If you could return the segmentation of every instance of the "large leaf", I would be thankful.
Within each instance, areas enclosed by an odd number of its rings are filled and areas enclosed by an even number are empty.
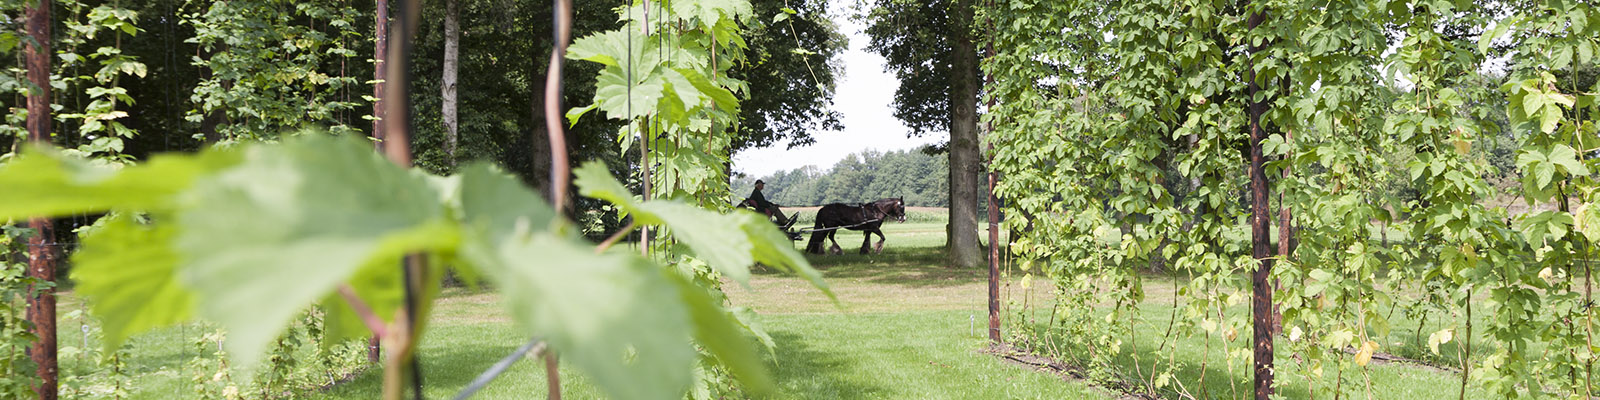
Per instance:
[[[142,210],[170,208],[171,196],[189,187],[196,179],[236,163],[237,155],[224,151],[206,151],[197,156],[155,156],[146,164],[118,169],[48,151],[35,150],[0,167],[0,210],[0,221],[38,216],[52,216],[101,212],[113,209]]]
[[[117,348],[132,335],[154,328],[184,321],[191,317],[195,304],[193,293],[178,281],[175,271],[178,263],[177,255],[172,248],[176,230],[169,220],[147,225],[138,224],[128,213],[110,216],[109,222],[84,239],[81,249],[73,255],[74,267],[71,274],[79,293],[88,298],[92,313],[102,321],[105,337],[104,344],[108,350]]]
[[[549,233],[536,233],[527,241],[515,240],[492,249],[485,240],[465,240],[462,255],[498,283],[515,319],[535,336],[543,337],[567,360],[586,373],[613,397],[620,400],[680,398],[690,382],[690,369],[697,356],[689,341],[693,330],[684,290],[662,269],[643,259],[619,253],[595,254],[592,248]]]
[[[463,223],[467,226],[482,229],[492,243],[501,243],[519,230],[525,232],[546,230],[555,217],[555,213],[548,204],[548,200],[530,190],[515,178],[496,169],[491,164],[473,164],[460,171],[459,198]]]
[[[229,329],[228,349],[243,365],[251,365],[296,313],[325,296],[364,266],[375,265],[379,274],[399,274],[398,260],[407,252],[452,248],[457,240],[457,230],[445,220],[438,192],[424,179],[382,159],[360,140],[310,136],[271,146],[254,146],[245,150],[243,164],[196,183],[196,188],[181,199],[184,207],[178,216],[179,229],[176,248],[181,259],[180,276],[200,296],[200,313]],[[380,317],[391,318],[398,304],[379,302],[371,304]],[[375,290],[355,283],[358,293]]]
[[[1600,209],[1594,206],[1595,203],[1584,203],[1577,208],[1573,213],[1575,219],[1574,224],[1574,230],[1581,233],[1592,242],[1596,241],[1600,241]]]
[[[772,388],[772,382],[750,342],[738,328],[743,327],[770,344],[770,337],[764,337],[765,331],[750,330],[748,324],[735,325],[736,317],[723,309],[705,290],[677,276],[668,276],[679,285],[683,301],[687,306],[694,325],[694,337],[698,343],[714,356],[743,383],[743,389],[758,396],[770,392]]]
[[[724,214],[676,202],[660,201],[639,202],[599,163],[587,163],[574,172],[582,195],[612,202],[620,207],[641,224],[663,225],[671,229],[674,238],[689,246],[696,256],[724,275],[745,284],[750,274],[749,267],[756,262],[798,274],[833,297],[820,275],[794,247],[793,243],[765,219],[747,211],[740,211]]]
[[[837,303],[837,299],[818,271],[812,267],[804,256],[794,248],[794,244],[770,222],[765,218],[753,213],[744,213],[745,219],[741,226],[752,242],[754,260],[761,264],[799,275],[826,294]]]
[[[722,274],[741,283],[747,283],[750,275],[749,267],[754,263],[752,243],[741,229],[745,219],[745,212],[734,214],[724,214],[708,211],[683,203],[659,201],[652,201],[631,206],[631,215],[640,223],[664,225],[671,228],[672,237],[689,246],[697,256]]]
[[[603,200],[621,206],[630,207],[637,202],[629,190],[614,178],[606,168],[604,164],[597,162],[589,162],[574,171],[574,183],[578,188],[581,195],[592,198]]]

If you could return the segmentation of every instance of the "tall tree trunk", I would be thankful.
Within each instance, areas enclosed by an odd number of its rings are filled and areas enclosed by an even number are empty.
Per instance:
[[[1254,256],[1260,264],[1252,274],[1252,317],[1254,349],[1254,397],[1259,400],[1268,400],[1274,392],[1273,383],[1274,352],[1271,329],[1272,311],[1272,288],[1268,282],[1273,264],[1269,223],[1271,212],[1268,203],[1268,184],[1264,168],[1264,156],[1261,144],[1266,135],[1261,119],[1268,106],[1265,100],[1256,100],[1256,95],[1261,91],[1252,60],[1246,68],[1249,124],[1249,171],[1252,209],[1251,214],[1252,248]],[[1252,30],[1264,21],[1264,13],[1257,11],[1250,14],[1247,20],[1247,27]],[[1259,44],[1251,44],[1249,51],[1250,56],[1260,53],[1263,49]]]
[[[375,141],[375,148],[383,150],[383,141],[387,138],[384,120],[386,114],[385,97],[387,53],[389,11],[388,0],[376,0],[375,37],[375,49],[374,64],[375,68],[374,79],[374,92],[372,137]]]
[[[387,30],[389,19],[388,0],[376,0],[375,8],[376,12],[375,20],[374,91],[372,139],[373,137],[375,149],[381,152],[386,138],[384,117],[386,113],[384,101],[385,97],[387,48],[388,43]],[[369,339],[368,350],[368,362],[376,363],[380,361],[379,337],[375,335]]]
[[[953,58],[952,62],[950,104],[952,108],[949,152],[950,192],[948,252],[950,265],[960,268],[979,268],[982,259],[978,237],[977,206],[980,187],[979,142],[977,135],[977,109],[978,81],[977,54],[970,30],[973,22],[973,0],[958,0],[952,18]]]
[[[29,355],[37,366],[38,382],[35,390],[40,400],[53,400],[57,398],[58,376],[56,329],[56,301],[53,286],[56,268],[55,237],[52,221],[46,218],[31,218],[27,224],[35,233],[29,240],[29,276],[44,285],[29,287],[30,298],[26,314],[33,327],[37,339],[29,349]],[[26,103],[28,112],[26,123],[31,141],[40,144],[48,144],[50,140],[51,117],[50,100],[50,23],[50,1],[25,3],[26,29],[31,39],[23,48],[28,78],[37,90],[30,90]]]
[[[446,133],[445,151],[447,156],[447,163],[451,166],[455,166],[455,151],[458,139],[457,96],[457,77],[460,33],[459,22],[459,0],[445,0],[446,10],[444,25],[445,38],[443,68],[441,83],[442,109],[442,118]]]

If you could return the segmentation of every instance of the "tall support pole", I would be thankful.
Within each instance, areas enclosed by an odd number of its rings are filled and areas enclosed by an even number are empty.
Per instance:
[[[998,344],[1002,342],[999,317],[999,247],[998,218],[999,220],[998,198],[995,192],[997,175],[992,164],[993,160],[994,146],[992,141],[993,121],[986,123],[984,131],[985,139],[989,139],[987,146],[989,162],[986,166],[988,183],[987,187],[988,193],[987,209],[989,245],[988,304],[989,325],[988,334],[991,344]],[[986,44],[985,58],[994,56],[993,39]],[[995,105],[995,99],[991,96],[987,99],[986,112],[992,112]],[[990,74],[985,74],[984,88],[992,86],[994,77]],[[993,24],[991,19],[989,26],[992,38]],[[986,1],[985,5],[993,5]]]
[[[384,138],[377,144],[388,160],[403,167],[411,167],[413,163],[410,144],[411,104],[408,89],[412,44],[420,18],[420,0],[405,0],[400,3],[396,20],[390,21],[386,17],[378,21],[393,24],[385,33],[386,42],[379,45],[388,47],[383,56],[398,62],[382,62],[385,80],[379,85],[385,86],[382,110],[384,117],[381,122]],[[393,347],[386,373],[397,379],[400,370],[409,370],[413,398],[422,400],[423,376],[420,370],[420,360],[416,353],[419,337],[417,327],[422,317],[419,297],[424,289],[423,282],[428,282],[426,260],[422,254],[413,253],[406,256],[401,266],[402,271],[405,307],[399,318],[404,322],[398,327],[404,330]],[[384,394],[385,399],[399,399],[402,389],[396,379],[387,379]],[[397,35],[387,35],[391,29]]]
[[[1261,44],[1251,44],[1249,51],[1249,60],[1246,70],[1249,123],[1249,170],[1252,210],[1251,214],[1252,254],[1259,264],[1252,274],[1252,311],[1254,351],[1254,397],[1259,400],[1268,400],[1274,392],[1273,381],[1274,348],[1271,329],[1273,294],[1269,279],[1274,261],[1270,244],[1269,218],[1272,212],[1269,208],[1267,179],[1264,168],[1264,158],[1261,144],[1266,135],[1261,119],[1267,108],[1267,101],[1255,99],[1261,88],[1255,76],[1253,57],[1262,51]],[[1252,11],[1247,19],[1248,29],[1253,30],[1264,21],[1264,12]]]
[[[988,174],[988,205],[987,209],[989,236],[988,310],[989,316],[988,334],[990,341],[994,344],[1002,343],[999,316],[999,246],[998,220],[999,216],[998,207],[998,199],[995,193],[997,175],[991,168]],[[993,152],[993,143],[988,145],[988,152]],[[992,108],[992,98],[989,104]]]
[[[385,99],[387,47],[387,28],[389,21],[388,0],[376,0],[375,34],[374,77],[374,92],[372,137],[374,141],[375,150],[382,151],[384,139],[386,138],[384,117],[386,113],[384,99]],[[369,339],[368,348],[368,361],[374,363],[379,362],[380,354],[379,338],[375,335]]]
[[[568,203],[567,192],[571,175],[562,116],[565,108],[562,101],[563,89],[562,81],[564,60],[571,39],[572,19],[572,0],[554,0],[552,4],[553,25],[552,40],[552,51],[546,77],[544,105],[545,119],[551,159],[551,179],[552,206],[558,213],[565,214],[565,207]],[[559,373],[559,359],[552,348],[544,353],[546,376],[547,400],[560,400],[562,392]],[[641,244],[641,247],[647,249],[647,245]]]
[[[375,147],[382,152],[384,140],[387,138],[384,118],[386,114],[385,95],[387,72],[387,46],[388,40],[387,35],[389,19],[389,11],[388,0],[376,0],[375,36],[374,75],[374,85],[373,122],[372,137],[375,141]]]
[[[49,218],[32,218],[27,223],[35,233],[29,240],[29,276],[37,281],[29,290],[29,302],[26,314],[33,327],[37,339],[29,350],[30,358],[37,365],[39,380],[35,390],[40,400],[53,400],[57,398],[58,380],[56,321],[56,303],[54,287],[57,258],[54,240],[54,226]],[[50,100],[50,37],[50,1],[46,0],[25,1],[24,10],[26,29],[31,40],[24,45],[26,73],[31,85],[26,101],[27,115],[26,124],[30,140],[36,144],[48,144],[50,140],[51,117]]]

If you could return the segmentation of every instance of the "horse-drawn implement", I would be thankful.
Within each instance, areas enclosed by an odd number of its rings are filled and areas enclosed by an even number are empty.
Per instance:
[[[898,222],[905,222],[905,206],[902,198],[887,198],[872,202],[856,205],[837,203],[827,204],[819,209],[813,228],[796,229],[792,228],[799,216],[799,212],[787,217],[779,210],[772,210],[765,213],[790,239],[798,241],[806,234],[811,234],[811,239],[807,245],[806,251],[815,254],[824,254],[823,243],[831,240],[832,246],[826,251],[836,254],[843,253],[834,236],[837,230],[844,229],[863,231],[865,236],[859,253],[880,252],[886,239],[880,228],[884,221],[891,220]],[[740,203],[741,207],[761,211],[754,201],[748,199]],[[871,243],[871,237],[875,234],[880,238],[875,247]]]

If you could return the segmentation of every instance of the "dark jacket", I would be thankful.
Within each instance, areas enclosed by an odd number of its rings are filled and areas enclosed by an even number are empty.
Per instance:
[[[750,200],[754,203],[759,210],[765,210],[776,207],[776,205],[768,201],[761,192],[760,189],[755,189],[748,198]]]

